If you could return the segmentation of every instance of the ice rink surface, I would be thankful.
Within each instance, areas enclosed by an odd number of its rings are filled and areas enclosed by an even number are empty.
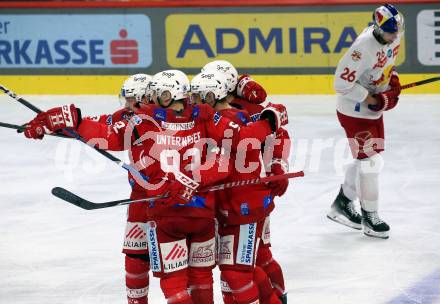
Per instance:
[[[283,267],[290,303],[322,304],[333,303],[380,304],[414,303],[439,304],[440,298],[440,96],[416,95],[403,95],[396,110],[385,113],[386,142],[385,165],[381,178],[380,216],[391,225],[391,237],[387,240],[374,239],[328,220],[326,214],[343,178],[342,167],[349,159],[343,132],[335,117],[335,96],[271,96],[270,100],[285,103],[289,109],[290,133],[295,140],[292,160],[296,166],[290,170],[305,169],[306,177],[291,182],[287,195],[277,200],[271,223],[273,254]],[[85,211],[61,201],[50,194],[51,187],[62,186],[88,199],[101,201],[126,198],[130,194],[125,172],[80,142],[49,137],[42,141],[31,141],[9,129],[0,128],[0,303],[31,304],[78,304],[125,303],[124,260],[121,250],[125,224],[126,206],[92,211]],[[120,106],[115,96],[25,96],[29,100],[44,109],[54,106],[72,102],[80,106],[85,114],[111,113]],[[33,117],[32,112],[3,94],[0,98],[0,121],[21,124]],[[152,278],[150,288],[150,303],[165,303],[157,280]],[[215,291],[216,303],[221,303],[217,269]]]

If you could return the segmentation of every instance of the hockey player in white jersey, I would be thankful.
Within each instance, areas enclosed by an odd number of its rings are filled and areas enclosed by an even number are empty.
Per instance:
[[[378,215],[379,187],[379,173],[383,165],[383,161],[380,154],[384,149],[384,137],[383,112],[393,109],[397,105],[400,92],[400,83],[395,67],[395,63],[404,29],[403,15],[392,5],[386,4],[376,9],[373,14],[373,25],[368,27],[359,35],[350,48],[341,59],[335,72],[334,85],[337,95],[337,115],[340,123],[346,133],[354,160],[349,166],[345,175],[345,180],[327,216],[335,221],[355,229],[362,229],[366,235],[375,237],[388,238],[389,227]],[[357,212],[353,203],[356,199],[360,200],[362,215]]]

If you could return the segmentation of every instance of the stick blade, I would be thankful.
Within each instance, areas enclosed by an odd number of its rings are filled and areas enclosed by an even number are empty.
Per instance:
[[[96,205],[82,198],[63,188],[59,187],[56,187],[52,189],[51,193],[56,197],[67,202],[86,210],[90,210],[97,209],[94,205]]]

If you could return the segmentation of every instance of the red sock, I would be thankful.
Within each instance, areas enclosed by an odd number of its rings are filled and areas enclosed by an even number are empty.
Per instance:
[[[168,304],[174,303],[183,304],[193,304],[193,302],[187,288],[188,280],[186,271],[178,271],[160,278],[160,285]]]
[[[234,304],[236,303],[233,296],[232,291],[229,286],[227,282],[225,281],[223,277],[223,273],[222,272],[220,278],[221,282],[221,286],[222,296],[224,304]]]
[[[281,302],[278,298],[278,297],[275,293],[271,283],[267,275],[261,267],[256,266],[254,270],[254,279],[253,279],[258,288],[259,292],[259,296],[260,302],[262,304],[281,304]]]
[[[212,269],[210,268],[200,267],[196,268],[191,266],[188,271],[189,279],[189,286],[191,293],[191,297],[194,303],[195,304],[214,304],[213,295],[213,284]]]
[[[251,304],[258,303],[259,299],[258,289],[256,285],[253,280],[253,272],[243,272],[232,270],[222,270],[222,276],[225,282],[227,282],[232,291],[233,296],[237,304]]]
[[[269,247],[260,247],[258,253],[257,261],[257,265],[261,267],[265,272],[269,278],[273,287],[274,287],[276,293],[278,297],[285,293],[285,287],[283,273],[281,268],[277,261],[273,259],[272,254]]]
[[[135,255],[126,255],[125,258],[126,284],[128,304],[148,304],[148,299],[149,277],[148,273],[150,268],[149,265],[149,261],[143,256],[136,257]]]

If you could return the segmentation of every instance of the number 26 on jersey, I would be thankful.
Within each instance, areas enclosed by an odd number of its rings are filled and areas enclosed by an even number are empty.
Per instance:
[[[350,71],[350,69],[346,67],[341,74],[340,77],[342,79],[349,82],[353,82],[356,78],[356,74],[355,76],[356,71]]]

